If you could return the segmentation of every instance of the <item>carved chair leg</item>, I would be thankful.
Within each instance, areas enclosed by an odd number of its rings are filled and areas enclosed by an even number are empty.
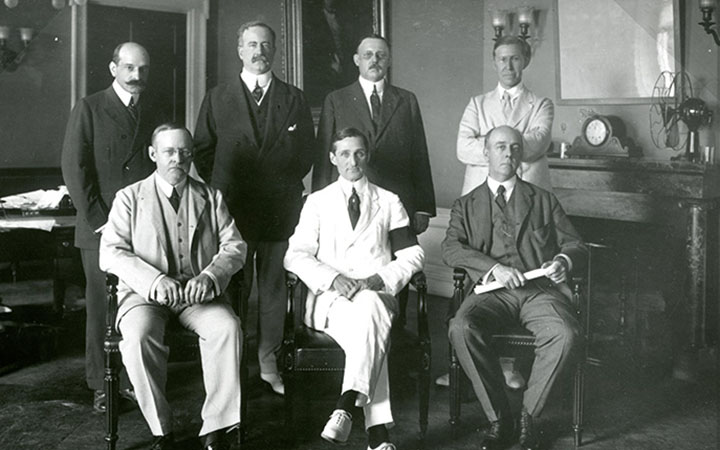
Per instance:
[[[455,439],[457,432],[457,425],[458,425],[461,412],[461,397],[460,374],[460,365],[456,354],[450,343],[450,359],[449,382],[450,408],[450,417],[449,421],[453,437]]]
[[[419,374],[418,379],[419,417],[420,437],[419,438],[421,447],[424,447],[425,438],[428,426],[429,399],[430,391],[430,372],[431,350],[429,341],[421,343],[421,357]]]
[[[108,450],[115,450],[118,437],[117,430],[118,432],[119,398],[119,361],[120,355],[117,349],[109,348],[106,344],[105,353],[105,364],[104,387],[106,398],[106,432],[105,439]]]
[[[584,408],[584,384],[585,370],[584,363],[580,361],[577,365],[574,377],[574,388],[573,411],[573,419],[574,441],[575,448],[581,447],[582,443],[583,418]]]

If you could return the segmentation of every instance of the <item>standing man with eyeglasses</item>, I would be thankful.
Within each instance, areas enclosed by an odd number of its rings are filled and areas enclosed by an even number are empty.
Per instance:
[[[75,232],[75,246],[80,248],[86,283],[86,379],[88,387],[94,391],[93,407],[98,413],[106,410],[106,401],[103,389],[104,363],[103,345],[106,309],[105,276],[98,266],[98,251],[101,232],[107,221],[112,200],[118,190],[149,175],[155,168],[146,151],[154,128],[166,119],[166,115],[144,91],[149,77],[150,59],[147,50],[137,43],[125,42],[115,48],[109,68],[114,80],[110,87],[81,99],[74,108],[68,122],[62,152],[62,167],[63,177],[77,212]],[[135,400],[124,373],[121,379],[121,395],[128,399]]]
[[[385,38],[374,35],[361,39],[353,59],[359,71],[358,81],[328,94],[323,105],[318,131],[318,144],[320,148],[316,154],[317,158],[313,171],[313,191],[320,190],[337,179],[337,171],[326,156],[331,151],[333,134],[342,129],[352,127],[359,129],[369,141],[367,168],[365,174],[371,182],[398,195],[409,215],[412,229],[417,235],[424,232],[429,224],[429,218],[436,215],[434,190],[423,123],[417,99],[413,93],[390,84],[387,79],[387,73],[391,65],[390,46]]]
[[[311,114],[303,92],[275,77],[271,70],[275,52],[275,32],[263,22],[248,22],[238,28],[238,54],[243,66],[238,77],[209,91],[203,102],[195,130],[196,166],[204,180],[223,192],[230,211],[248,245],[243,294],[249,296],[255,271],[257,273],[258,311],[258,356],[261,378],[277,394],[284,395],[284,385],[278,371],[276,354],[282,344],[286,293],[283,260],[289,238],[297,224],[302,205],[303,179],[314,162],[314,132]]]

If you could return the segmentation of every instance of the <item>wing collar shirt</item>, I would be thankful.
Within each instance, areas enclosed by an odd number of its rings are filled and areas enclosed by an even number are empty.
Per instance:
[[[361,76],[359,78],[359,82],[366,100],[368,106],[371,112],[372,108],[370,98],[373,92],[373,88],[375,87],[379,96],[381,104],[382,104],[384,92],[384,88],[387,80],[383,79],[377,82],[373,82],[366,79]]]
[[[113,89],[118,96],[125,107],[128,107],[131,98],[133,98],[133,95],[122,88],[122,86],[115,80],[112,84]],[[140,94],[134,97],[134,104],[137,105]]]
[[[511,108],[515,107],[517,103],[517,100],[524,88],[523,82],[521,82],[509,89],[505,89],[499,82],[497,88],[500,95],[501,100],[504,92],[507,92],[510,98],[511,104]]]
[[[262,74],[257,75],[249,72],[250,71],[241,70],[240,76],[243,82],[250,92],[252,93],[256,86],[259,85],[263,91],[263,95],[258,103],[262,103],[266,95],[272,81],[272,71],[269,71]]]

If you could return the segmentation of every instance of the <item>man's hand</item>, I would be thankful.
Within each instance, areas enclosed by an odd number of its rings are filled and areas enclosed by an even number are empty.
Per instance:
[[[513,289],[524,286],[527,281],[522,272],[515,268],[498,264],[495,268],[492,273],[496,281],[500,282],[506,289]]]
[[[185,286],[184,293],[187,303],[192,304],[199,304],[203,302],[207,296],[213,292],[213,281],[206,273],[200,273],[199,275],[189,280]]]
[[[182,286],[180,282],[168,276],[163,276],[158,282],[155,289],[154,298],[157,303],[173,307],[178,305],[185,301],[185,295]]]
[[[556,284],[558,284],[567,281],[567,269],[566,264],[558,259],[551,261],[544,262],[541,267],[546,270],[546,277],[548,278]]]
[[[412,223],[413,230],[416,235],[422,233],[428,229],[429,223],[429,216],[418,212],[417,211],[414,215]]]
[[[382,291],[385,287],[384,283],[382,279],[377,273],[367,278],[358,281],[360,285],[360,290],[365,289],[375,291]]]
[[[335,290],[348,299],[352,299],[353,296],[359,291],[361,287],[361,283],[357,280],[349,278],[339,274],[333,281],[331,288]]]

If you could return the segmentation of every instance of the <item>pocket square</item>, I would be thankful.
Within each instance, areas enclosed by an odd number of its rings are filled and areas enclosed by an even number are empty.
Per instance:
[[[288,132],[292,132],[296,130],[297,126],[297,124],[294,124],[289,127],[288,128]]]

